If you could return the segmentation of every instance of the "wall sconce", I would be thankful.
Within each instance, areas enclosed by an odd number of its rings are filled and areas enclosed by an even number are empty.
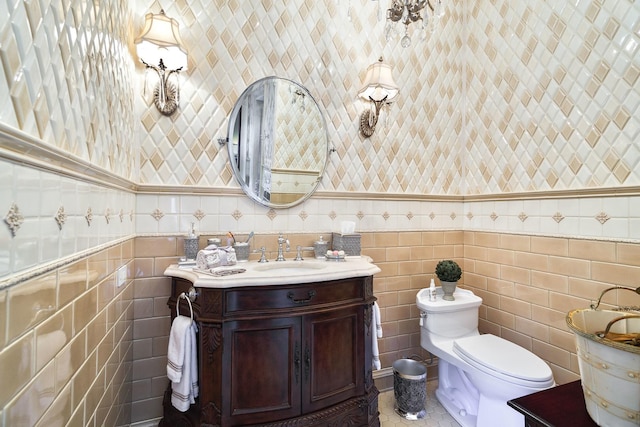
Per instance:
[[[364,137],[370,137],[374,132],[379,116],[381,107],[385,105],[389,105],[399,92],[399,88],[394,81],[391,72],[392,67],[380,58],[379,60],[368,67],[365,79],[364,85],[357,95],[365,100],[373,103],[372,108],[363,112],[360,117],[360,131]],[[373,107],[376,107],[374,112]]]
[[[386,14],[387,20],[385,27],[385,38],[389,42],[393,35],[399,35],[400,32],[396,25],[399,22],[405,26],[404,30],[404,34],[401,40],[401,46],[404,48],[411,46],[411,38],[409,35],[409,25],[419,21],[422,32],[422,37],[425,38],[427,29],[435,30],[436,21],[444,15],[444,9],[442,4],[442,0],[392,0],[392,3]],[[431,11],[431,18],[428,14],[429,8]]]
[[[134,41],[139,59],[146,66],[147,70],[152,69],[156,71],[160,80],[154,91],[154,102],[158,110],[164,115],[169,116],[174,113],[179,104],[179,80],[176,85],[168,80],[174,73],[177,79],[179,72],[187,69],[187,52],[184,47],[179,32],[179,25],[177,21],[166,16],[163,9],[159,14],[149,13],[145,15],[145,25],[140,35]]]

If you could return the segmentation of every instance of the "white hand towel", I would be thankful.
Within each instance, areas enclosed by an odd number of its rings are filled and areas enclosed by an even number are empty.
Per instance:
[[[195,403],[195,399],[199,394],[198,378],[197,341],[196,339],[197,327],[194,321],[191,328],[192,329],[191,336],[190,366],[189,373],[190,371],[191,392],[190,401],[192,404]]]
[[[184,362],[180,381],[172,381],[172,390],[171,401],[173,406],[180,411],[184,412],[188,410],[191,404],[195,403],[195,398],[199,395],[198,380],[197,349],[196,348],[196,336],[197,328],[195,323],[190,323],[190,325],[185,333],[184,346]]]
[[[167,362],[167,377],[173,382],[180,382],[183,372],[183,368],[185,361],[185,345],[187,337],[187,333],[192,322],[190,317],[182,316],[178,315],[174,320],[171,327],[168,347]]]
[[[372,316],[372,320],[371,324],[375,329],[376,333],[372,334],[372,348],[373,360],[372,364],[374,370],[381,370],[381,364],[379,356],[378,342],[378,338],[382,338],[382,334],[381,319],[380,310],[376,301],[373,305]]]
[[[382,338],[383,336],[383,330],[381,324],[381,317],[379,305],[375,301],[374,303],[375,318],[376,320],[375,324],[376,328],[376,332],[377,338]]]

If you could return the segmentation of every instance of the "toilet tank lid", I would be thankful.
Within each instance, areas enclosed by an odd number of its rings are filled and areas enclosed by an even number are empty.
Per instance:
[[[453,346],[454,352],[464,360],[482,370],[494,371],[512,378],[535,382],[549,382],[553,377],[551,369],[541,358],[520,346],[504,339],[491,334],[484,334],[455,340]]]
[[[429,300],[429,289],[425,288],[419,291],[416,297],[416,303],[419,309],[427,313],[432,312],[452,312],[474,307],[478,307],[482,304],[482,299],[469,290],[458,288],[457,287],[453,295],[454,295],[455,301],[447,301],[442,299],[443,292],[441,287],[436,287],[437,299],[433,302]]]

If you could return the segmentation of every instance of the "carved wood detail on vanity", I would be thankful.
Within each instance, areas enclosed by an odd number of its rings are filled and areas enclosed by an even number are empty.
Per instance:
[[[379,427],[378,392],[373,381],[371,339],[375,326],[370,323],[374,300],[372,275],[296,285],[238,286],[226,288],[197,288],[198,296],[194,304],[194,317],[198,325],[200,396],[187,412],[181,413],[172,406],[170,400],[171,388],[170,383],[163,402],[164,414],[159,426],[206,426],[217,427],[240,426],[301,427],[340,426],[345,425]],[[173,318],[176,314],[177,295],[194,285],[186,279],[173,277],[172,292],[168,302]]]
[[[219,427],[221,424],[221,411],[213,402],[209,402],[201,408],[201,427]]]
[[[203,312],[212,315],[217,315],[219,316],[222,312],[222,300],[223,292],[205,292],[202,294],[203,300]]]
[[[373,276],[368,276],[364,278],[364,287],[365,297],[367,300],[373,298],[374,298],[373,285]]]
[[[215,352],[221,347],[222,343],[222,333],[221,326],[219,325],[212,326],[208,325],[204,326],[203,324],[201,331],[201,348],[207,355],[208,362],[212,363]]]
[[[365,307],[365,318],[364,318],[366,329],[367,337],[371,337],[375,332],[374,330],[375,326],[374,324],[372,328],[372,316],[373,306],[369,305]]]

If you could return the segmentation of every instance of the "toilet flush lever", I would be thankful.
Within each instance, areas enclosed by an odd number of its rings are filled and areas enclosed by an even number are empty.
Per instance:
[[[424,324],[424,319],[426,319],[427,315],[427,313],[421,311],[420,314],[419,325],[421,328]]]

